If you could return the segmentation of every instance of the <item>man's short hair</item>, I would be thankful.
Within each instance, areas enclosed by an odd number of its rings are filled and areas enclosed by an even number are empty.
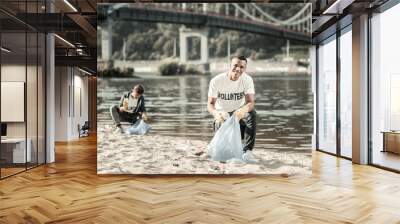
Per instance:
[[[241,55],[239,56],[235,56],[231,58],[233,59],[237,58],[238,59],[246,62],[247,65],[247,58],[245,56]]]
[[[144,89],[143,85],[139,84],[138,84],[134,86],[133,89],[137,88],[137,93],[139,94],[143,94],[144,93]]]

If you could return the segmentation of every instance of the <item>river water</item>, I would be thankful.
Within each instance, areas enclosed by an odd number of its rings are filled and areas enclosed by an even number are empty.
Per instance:
[[[191,76],[165,77],[149,76],[151,77],[130,79],[124,78],[114,79],[98,77],[98,86],[97,109],[98,115],[98,127],[103,127],[112,123],[109,109],[111,105],[117,104],[122,94],[126,93],[134,84],[143,84],[145,88],[146,107],[150,118],[149,122],[152,128],[152,133],[167,136],[178,136],[190,139],[210,141],[213,135],[212,124],[212,117],[207,110],[207,101],[208,85],[212,76]],[[307,154],[311,152],[311,137],[313,129],[313,98],[311,88],[311,77],[302,75],[294,76],[272,76],[253,76],[256,94],[257,128],[256,147],[276,151],[289,151]]]

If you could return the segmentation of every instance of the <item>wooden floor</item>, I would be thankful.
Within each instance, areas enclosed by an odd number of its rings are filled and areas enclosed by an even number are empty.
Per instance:
[[[25,164],[18,164],[17,167],[9,167],[11,166],[6,167],[2,167],[1,170],[1,178],[5,178],[9,176],[14,175],[18,173],[26,171],[26,169],[31,169],[37,166],[38,165],[30,163],[32,164],[27,163],[27,167],[25,167]]]
[[[373,155],[373,163],[379,165],[393,169],[398,170],[400,170],[400,155],[395,153],[387,152],[375,151]]]
[[[5,177],[21,172],[25,171],[26,169],[25,167],[21,168],[7,168],[9,167],[5,168],[4,167],[2,168],[1,169],[1,176],[2,178]]]
[[[96,176],[96,137],[90,137],[67,144],[57,144],[56,163],[39,167],[21,174],[0,181],[0,223],[178,223],[374,223],[400,223],[400,175],[372,167],[353,165],[348,161],[321,153],[313,153],[313,175],[308,177],[255,176]]]

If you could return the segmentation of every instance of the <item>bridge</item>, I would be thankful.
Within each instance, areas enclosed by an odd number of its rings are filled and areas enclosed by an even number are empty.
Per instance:
[[[99,24],[103,24],[101,28],[102,44],[102,60],[110,60],[112,50],[111,39],[112,27],[113,21],[117,20],[170,23],[186,25],[180,29],[180,58],[181,62],[187,62],[187,43],[186,39],[190,37],[199,37],[201,41],[201,57],[200,61],[205,64],[208,60],[208,27],[220,28],[277,37],[290,41],[291,40],[304,43],[311,43],[311,26],[312,22],[311,17],[312,4],[306,4],[295,14],[283,20],[276,18],[263,10],[260,4],[252,3],[178,3],[160,3],[156,4],[148,3],[142,3],[130,4],[125,3],[121,4],[99,4],[98,11],[98,18]]]

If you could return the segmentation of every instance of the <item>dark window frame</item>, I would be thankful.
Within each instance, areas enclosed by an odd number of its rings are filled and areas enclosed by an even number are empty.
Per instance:
[[[25,89],[24,97],[25,95],[24,104],[25,134],[25,169],[8,175],[3,177],[1,162],[0,165],[0,180],[3,180],[7,178],[27,171],[34,168],[38,167],[47,163],[47,96],[47,33],[37,30],[25,24],[25,29],[21,32],[11,32],[14,33],[18,33],[25,36],[25,84],[24,91]],[[28,167],[27,156],[27,148],[28,146],[27,141],[28,137],[27,128],[27,82],[28,81],[27,77],[28,73],[27,69],[28,63],[28,33],[32,34],[36,34],[36,99],[37,99],[36,106],[36,112],[37,110],[36,119],[36,137],[37,142],[36,151],[36,162],[28,165],[33,165]],[[39,34],[44,34],[41,39],[42,44],[44,44],[44,51],[40,52],[45,54],[41,56],[44,61],[44,67],[42,70],[42,81],[44,84],[44,93],[43,105],[41,105],[44,110],[44,116],[42,121],[44,125],[44,134],[43,139],[44,143],[42,152],[45,154],[40,156],[44,159],[43,163],[39,163],[39,112],[39,96],[39,68],[38,70],[39,62]],[[11,33],[0,29],[0,46],[2,40],[1,38],[3,33]],[[36,0],[34,1],[29,1],[37,3],[36,7],[36,11],[39,12],[38,4],[43,1]],[[1,81],[1,77],[2,57],[0,52],[0,83]],[[1,143],[0,145],[0,159],[2,150]],[[25,4],[25,11],[27,11],[27,4]],[[29,2],[26,0],[21,2],[25,3]],[[0,116],[0,124],[1,122],[1,114]],[[46,6],[46,12],[48,10]],[[0,92],[0,98],[1,96],[1,91]],[[1,111],[1,104],[0,109]]]

